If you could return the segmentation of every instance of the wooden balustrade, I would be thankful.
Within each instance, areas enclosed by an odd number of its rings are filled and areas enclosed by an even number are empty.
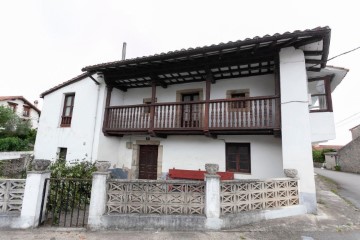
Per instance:
[[[151,108],[154,105],[153,124],[154,130],[189,129],[199,130],[203,130],[206,123],[209,130],[224,129],[264,129],[279,128],[279,123],[275,121],[275,117],[279,110],[276,104],[277,97],[272,96],[268,97],[252,97],[240,99],[222,99],[206,101],[190,102],[180,102],[164,103],[146,104],[126,106],[117,106],[107,107],[107,117],[105,123],[105,130],[114,131],[124,130],[125,131],[145,131],[150,128]],[[206,122],[205,110],[208,105],[208,118]]]

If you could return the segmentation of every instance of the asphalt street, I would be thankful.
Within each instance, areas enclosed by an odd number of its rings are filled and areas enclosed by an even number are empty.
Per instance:
[[[329,170],[317,168],[313,170],[318,174],[328,178],[334,181],[338,184],[339,189],[338,191],[339,195],[350,201],[352,203],[359,209],[360,209],[360,174],[355,174],[351,173],[341,172]]]

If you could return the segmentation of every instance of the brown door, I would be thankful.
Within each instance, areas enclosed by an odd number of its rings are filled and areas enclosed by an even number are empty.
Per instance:
[[[157,166],[158,150],[158,146],[156,145],[140,145],[139,162],[139,179],[157,179]]]
[[[181,126],[184,127],[199,127],[200,109],[199,104],[184,104],[182,110],[182,117]],[[190,94],[183,94],[182,97],[182,101],[185,102],[190,102],[199,101],[199,93],[194,93]]]

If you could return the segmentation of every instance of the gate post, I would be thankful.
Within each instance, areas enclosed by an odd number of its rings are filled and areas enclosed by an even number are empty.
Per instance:
[[[216,174],[219,168],[219,164],[206,164],[205,167],[207,174],[205,174],[206,187],[205,202],[205,213],[207,218],[206,221],[206,227],[209,229],[221,229],[222,225],[222,221],[220,218],[220,176]]]
[[[50,165],[50,160],[34,160],[33,165],[33,171],[27,172],[26,184],[25,187],[21,213],[21,220],[19,223],[19,228],[25,228],[36,227],[39,225],[39,221],[41,209],[41,205],[43,196],[43,192],[45,187],[45,180],[50,177],[50,171],[44,170]]]
[[[107,197],[106,192],[106,181],[109,175],[108,171],[107,171],[110,166],[110,162],[97,162],[96,166],[97,166],[98,171],[93,173],[92,183],[91,196],[89,210],[88,225],[90,229],[97,229],[101,227],[101,216],[105,213]]]

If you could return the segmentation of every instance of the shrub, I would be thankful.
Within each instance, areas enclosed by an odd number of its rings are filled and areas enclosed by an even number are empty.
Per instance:
[[[341,171],[341,166],[339,165],[337,165],[334,167],[335,171]]]
[[[324,154],[323,154],[322,150],[314,150],[312,151],[313,155],[313,161],[316,162],[323,163],[325,160]]]
[[[60,219],[59,217],[66,212],[73,212],[86,211],[86,207],[90,202],[91,183],[92,173],[96,171],[96,167],[93,163],[86,161],[76,161],[73,163],[69,163],[62,159],[59,159],[50,165],[51,175],[52,178],[75,178],[86,179],[90,181],[85,181],[81,184],[76,184],[75,181],[58,180],[53,182],[50,179],[50,190],[48,206],[48,211],[53,212],[52,218],[53,224],[59,224]],[[64,200],[64,196],[59,192],[59,187],[63,187],[62,188],[61,192],[66,191],[66,200]],[[66,201],[72,204],[61,204]]]
[[[17,137],[7,137],[5,138],[0,138],[0,151],[25,151],[32,150],[32,148],[29,144],[29,141],[26,139],[24,140]]]
[[[54,178],[74,178],[87,179],[91,179],[92,177],[92,173],[96,171],[96,168],[94,164],[88,161],[81,161],[77,160],[74,162],[70,164],[65,161],[67,160],[60,159],[51,164],[50,168],[51,172],[51,177]]]
[[[312,152],[313,158],[313,162],[315,162],[324,163],[325,161],[325,157],[324,153],[336,151],[332,149],[324,149],[322,150],[313,150]]]

